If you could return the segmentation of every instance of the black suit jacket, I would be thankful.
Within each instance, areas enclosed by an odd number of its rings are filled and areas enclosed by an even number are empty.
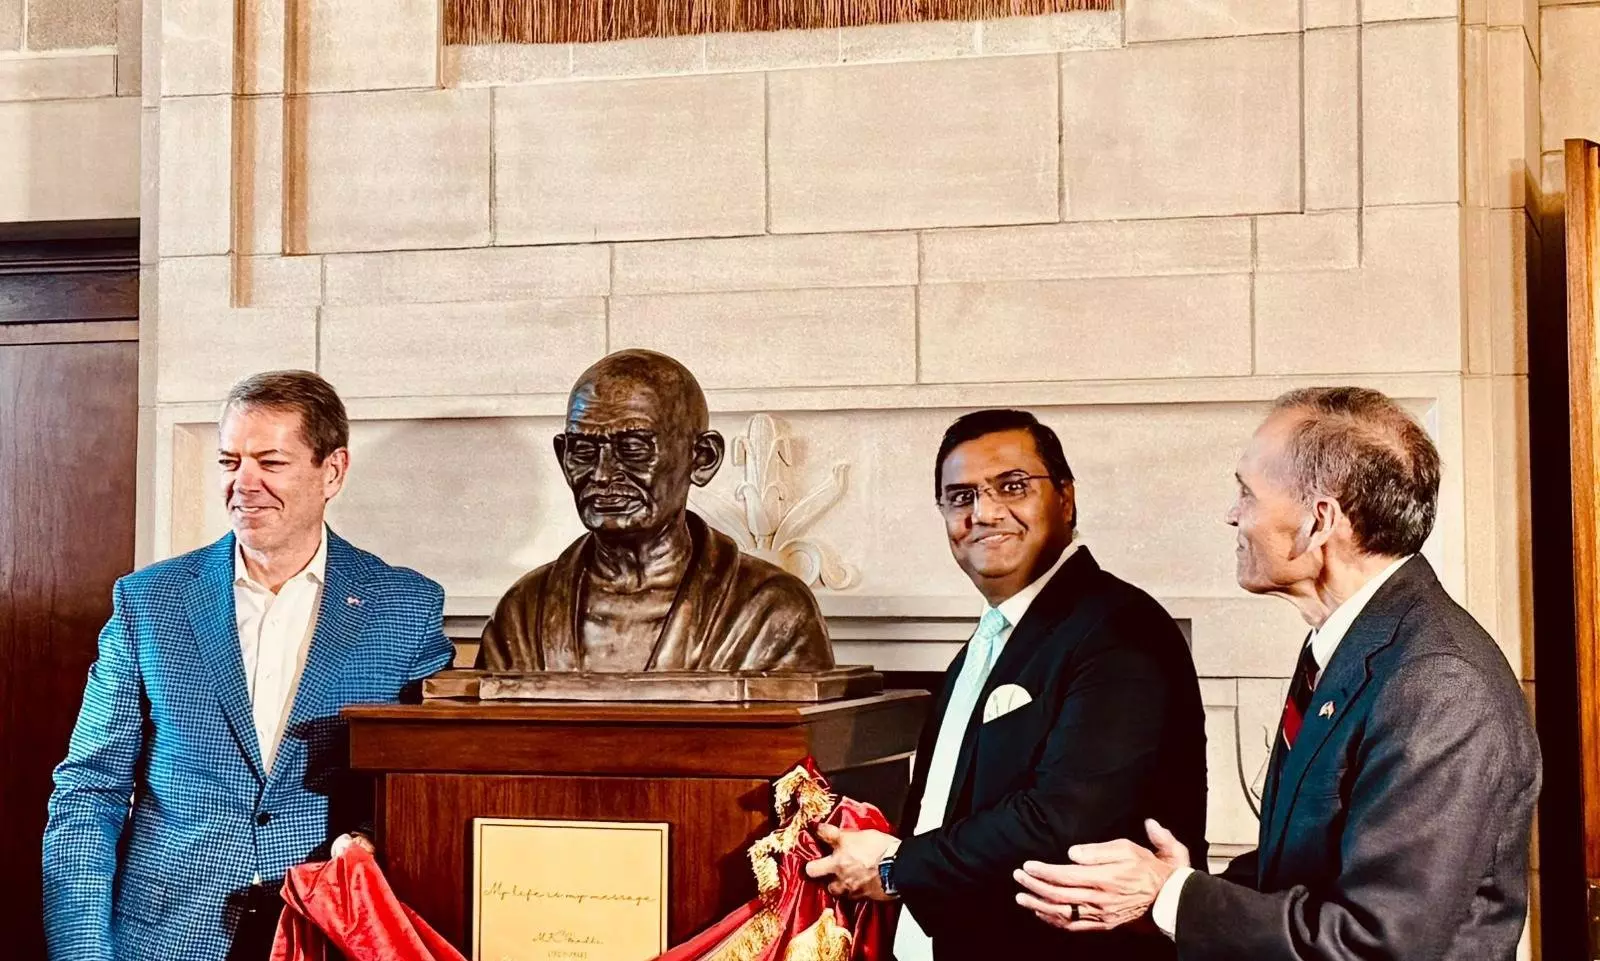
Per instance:
[[[1383,959],[1398,961],[1498,961],[1514,959],[1526,912],[1530,829],[1539,781],[1539,750],[1521,690],[1503,655],[1485,631],[1446,594],[1425,558],[1407,561],[1377,592],[1349,628],[1319,680],[1293,751],[1276,748],[1270,762],[1258,851],[1237,859],[1219,879],[1197,873],[1186,882],[1179,903],[1176,940],[1183,961]]]
[[[1031,858],[1060,864],[1073,844],[1145,837],[1142,820],[1152,816],[1177,833],[1203,863],[1206,784],[1204,713],[1193,662],[1185,640],[1167,612],[1147,594],[1101,570],[1087,550],[1080,548],[1054,575],[1013,630],[983,689],[960,752],[943,827],[902,841],[894,877],[906,908],[932,938],[937,961],[1028,956],[1079,961],[1137,961],[1174,956],[1173,944],[1153,929],[1074,935],[1049,926],[1016,905],[1013,871]],[[948,667],[945,683],[920,739],[912,789],[900,823],[902,836],[914,828],[939,727],[966,651]],[[982,724],[983,704],[1001,684],[1020,684],[1033,699],[1027,705]]]

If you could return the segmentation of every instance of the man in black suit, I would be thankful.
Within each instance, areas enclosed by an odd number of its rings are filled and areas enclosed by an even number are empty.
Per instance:
[[[1149,595],[1103,571],[1077,537],[1073,477],[1055,433],[1024,411],[990,410],[965,415],[948,428],[935,463],[935,491],[953,555],[987,602],[977,632],[951,666],[920,742],[908,809],[900,822],[902,840],[877,832],[822,829],[832,854],[807,865],[837,896],[904,900],[894,950],[899,961],[959,961],[1027,956],[1119,961],[1173,957],[1172,945],[1155,930],[1071,935],[1048,926],[1014,903],[1011,871],[1022,860],[1060,858],[1074,844],[1111,839],[1138,827],[1145,812],[1158,811],[1194,849],[1204,852],[1205,782],[1204,714],[1190,651],[1173,621]]]
[[[1420,550],[1435,521],[1440,459],[1424,430],[1387,396],[1357,387],[1298,390],[1279,399],[1238,465],[1239,496],[1227,519],[1238,530],[1237,579],[1247,591],[1286,597],[1312,626],[1291,685],[1269,767],[1258,850],[1236,859],[1219,878],[1190,870],[1188,851],[1157,824],[1147,826],[1157,854],[1124,840],[1075,848],[1067,865],[1026,864],[1017,873],[1021,903],[1069,931],[1101,931],[1149,914],[1176,943],[1182,961],[1382,959],[1397,961],[1508,961],[1515,957],[1527,910],[1530,827],[1539,783],[1539,752],[1520,688],[1493,639],[1445,593]]]

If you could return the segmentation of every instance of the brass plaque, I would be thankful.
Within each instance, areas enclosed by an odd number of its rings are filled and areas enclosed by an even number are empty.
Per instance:
[[[668,824],[652,823],[476,818],[473,822],[473,958],[477,961],[648,961],[666,950],[668,910]]]

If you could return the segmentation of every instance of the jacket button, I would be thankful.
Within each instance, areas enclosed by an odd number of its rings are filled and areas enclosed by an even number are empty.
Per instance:
[[[257,814],[255,820],[258,825],[265,826],[270,822],[272,815],[268,812],[263,811]]]

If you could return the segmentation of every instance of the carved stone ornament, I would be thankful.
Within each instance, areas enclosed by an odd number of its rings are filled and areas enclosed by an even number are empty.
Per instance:
[[[732,499],[709,491],[695,491],[692,505],[709,523],[735,540],[743,550],[774,563],[809,585],[840,591],[855,584],[857,571],[842,561],[831,547],[805,535],[812,525],[842,498],[846,490],[849,465],[841,462],[831,468],[828,479],[796,499],[788,477],[794,466],[793,445],[776,420],[765,412],[752,415],[744,434],[732,439],[730,455],[733,464],[742,467],[745,474],[734,490]]]

